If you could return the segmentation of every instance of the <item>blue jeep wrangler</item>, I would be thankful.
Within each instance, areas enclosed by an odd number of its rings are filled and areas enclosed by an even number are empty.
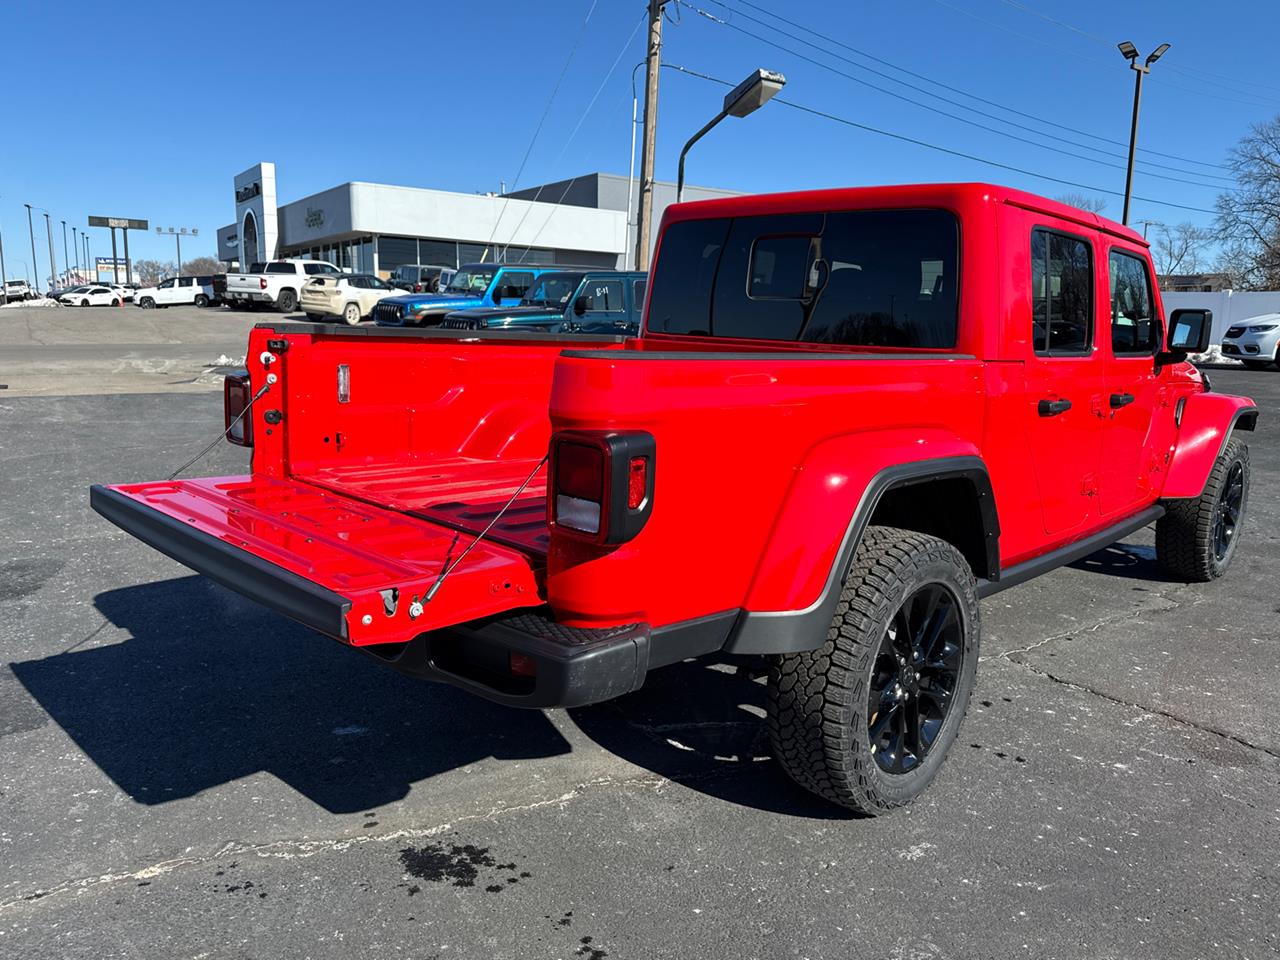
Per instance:
[[[416,293],[384,298],[375,305],[372,316],[379,326],[434,326],[450,312],[471,307],[500,307],[518,305],[538,276],[555,268],[546,266],[475,263],[462,266],[438,293]]]
[[[632,335],[638,332],[648,273],[601,270],[583,271],[559,270],[542,274],[515,307],[480,307],[451,312],[440,323],[441,327],[453,329],[525,329],[552,332],[576,332]]]

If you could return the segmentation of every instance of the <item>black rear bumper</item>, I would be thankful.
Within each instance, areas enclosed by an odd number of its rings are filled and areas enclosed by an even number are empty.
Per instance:
[[[579,706],[611,699],[641,688],[650,665],[651,628],[642,623],[600,629],[563,627],[539,612],[518,612],[435,631],[390,649],[375,647],[361,648],[400,672],[423,679],[444,682],[508,706],[535,708]],[[524,672],[513,672],[513,656],[522,662]]]

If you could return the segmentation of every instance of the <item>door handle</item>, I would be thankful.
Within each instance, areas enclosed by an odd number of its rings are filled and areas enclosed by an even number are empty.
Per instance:
[[[1038,415],[1042,417],[1053,417],[1065,412],[1070,409],[1072,405],[1070,400],[1064,399],[1053,400],[1045,399],[1041,399],[1038,403]]]
[[[1134,402],[1136,398],[1133,394],[1125,392],[1126,393],[1112,393],[1110,396],[1110,407],[1113,409],[1121,408]]]

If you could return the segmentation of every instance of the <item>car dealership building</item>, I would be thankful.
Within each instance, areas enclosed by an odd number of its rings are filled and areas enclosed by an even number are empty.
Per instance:
[[[234,177],[235,222],[217,230],[218,258],[233,268],[282,256],[328,260],[343,268],[386,276],[401,264],[436,264],[456,267],[464,263],[495,260],[624,268],[634,260],[634,224],[628,225],[629,179],[601,172],[505,194],[475,194],[353,181],[283,205],[278,203],[275,164],[263,162]],[[655,192],[654,220],[674,197],[674,187],[658,183]],[[686,186],[686,199],[728,196],[729,192]]]

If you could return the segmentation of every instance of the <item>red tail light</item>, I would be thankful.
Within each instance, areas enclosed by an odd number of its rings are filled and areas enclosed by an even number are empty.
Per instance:
[[[269,284],[264,276],[259,278],[260,289],[265,290]]]
[[[253,446],[252,421],[250,416],[239,417],[249,405],[252,394],[248,373],[227,375],[224,379],[224,432],[228,442],[245,447]]]
[[[655,447],[653,436],[643,432],[610,433],[581,431],[563,431],[553,436],[549,507],[551,523],[570,534],[604,544],[624,543],[637,535],[646,523],[652,506],[654,477]]]

